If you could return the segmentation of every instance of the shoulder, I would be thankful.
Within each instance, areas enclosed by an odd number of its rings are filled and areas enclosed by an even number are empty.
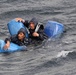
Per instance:
[[[13,39],[16,39],[17,37],[16,33],[15,35],[13,35],[9,38]]]
[[[44,29],[44,25],[43,24],[39,22],[38,25],[40,29]]]
[[[41,23],[40,28],[40,29],[44,29],[44,27]]]
[[[24,26],[27,26],[25,27],[29,28],[29,22],[30,21],[26,20],[23,22]]]

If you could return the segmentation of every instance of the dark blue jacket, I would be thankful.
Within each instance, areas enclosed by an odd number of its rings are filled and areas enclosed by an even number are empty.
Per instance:
[[[37,32],[39,35],[39,37],[35,37],[31,35],[35,32],[35,28],[34,30],[30,29],[29,28],[30,33],[29,36],[32,40],[43,41],[44,39],[48,39],[47,38],[46,34],[45,34],[43,29],[39,28]]]
[[[48,38],[46,34],[44,32],[44,26],[42,24],[38,24],[38,20],[35,18],[33,18],[29,21],[26,21],[23,23],[25,27],[27,27],[29,35],[29,36],[31,43],[30,44],[40,43],[39,42],[41,43],[43,40]],[[33,32],[35,32],[36,27],[37,25],[41,25],[40,26],[37,32],[39,35],[39,37],[34,37],[32,36]],[[33,22],[35,25],[35,29],[33,30],[29,28],[30,21],[31,22]]]
[[[24,32],[22,33],[26,34],[25,31],[25,30],[26,29],[22,28],[17,32],[19,33],[16,35],[10,36],[10,37],[5,39],[5,43],[7,43],[7,41],[13,42],[14,43],[20,46],[26,45],[27,46],[30,42],[30,40],[29,39],[25,37],[23,40],[24,41],[20,41],[18,38],[18,35],[20,32]]]
[[[40,25],[38,31],[37,32],[39,35],[39,37],[33,37],[32,35],[35,31],[36,28],[38,24],[38,22],[36,18],[31,18],[33,19],[29,22],[33,22],[35,26],[35,29],[34,30],[30,29],[29,30],[30,33],[29,36],[32,40],[40,41],[44,41],[43,40],[48,38],[44,32],[44,26],[40,24],[38,25]]]

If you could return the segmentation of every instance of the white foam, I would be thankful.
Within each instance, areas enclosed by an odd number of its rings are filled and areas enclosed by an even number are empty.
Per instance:
[[[58,53],[57,57],[66,57],[70,52],[74,52],[72,51],[62,51]]]

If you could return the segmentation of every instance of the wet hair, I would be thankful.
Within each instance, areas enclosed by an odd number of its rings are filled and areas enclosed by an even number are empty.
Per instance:
[[[30,25],[31,22],[34,23],[35,27],[38,23],[38,22],[36,18],[32,18],[29,23]]]
[[[21,28],[18,32],[18,34],[22,32],[25,36],[26,34],[26,30],[23,28]]]

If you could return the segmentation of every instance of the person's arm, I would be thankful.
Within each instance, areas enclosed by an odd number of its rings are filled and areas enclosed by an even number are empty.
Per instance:
[[[28,28],[29,28],[29,24],[28,20],[25,20],[21,18],[16,18],[14,19],[18,22],[22,22],[24,25],[25,26]]]
[[[43,35],[43,33],[39,32],[40,33],[36,32],[35,32],[31,35],[34,37],[37,37],[38,39],[43,41],[44,40]]]
[[[21,22],[23,23],[25,27],[29,28],[29,24],[28,20],[23,21],[25,22]]]
[[[47,38],[45,34],[43,33],[45,32],[41,33],[40,33],[38,38],[43,41],[43,40]]]
[[[3,49],[6,50],[9,48],[11,40],[10,36],[9,38],[6,38],[5,41],[6,44],[4,45]]]
[[[43,34],[44,26],[39,24],[38,26],[37,24],[35,31],[32,35],[32,36],[36,37],[40,37],[40,34]],[[39,31],[39,32],[38,33],[38,31]]]
[[[45,35],[44,30],[40,29],[38,32],[34,32],[33,35],[33,36],[38,38],[39,39],[43,41],[43,40],[48,38],[46,34]]]
[[[10,41],[6,41],[8,42],[4,45],[3,49],[6,50],[10,47]]]

